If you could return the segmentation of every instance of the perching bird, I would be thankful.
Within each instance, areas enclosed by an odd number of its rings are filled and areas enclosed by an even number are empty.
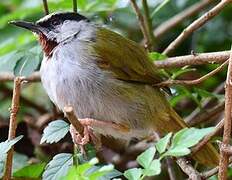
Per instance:
[[[164,93],[160,88],[151,86],[162,81],[159,71],[150,60],[145,50],[136,43],[123,37],[116,33],[91,22],[85,17],[79,14],[71,12],[49,14],[35,23],[20,21],[14,21],[12,24],[28,29],[37,34],[44,53],[44,56],[40,70],[42,83],[50,99],[62,110],[68,105],[72,106],[77,116],[82,119],[90,118],[94,120],[95,124],[90,125],[94,132],[120,139],[129,140],[132,138],[143,138],[151,135],[154,131],[162,135],[169,132],[175,132],[187,126],[171,107],[165,97]],[[211,144],[208,144],[193,157],[202,164],[215,165],[218,163],[218,154]],[[104,126],[100,126],[102,121]]]

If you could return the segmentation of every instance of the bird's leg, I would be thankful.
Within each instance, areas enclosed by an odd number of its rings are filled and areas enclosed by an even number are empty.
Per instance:
[[[85,136],[83,136],[78,132],[76,130],[72,124],[70,126],[70,133],[72,137],[74,143],[79,145],[83,146],[88,143],[90,139],[89,136],[88,128],[89,128],[88,126],[84,126],[84,130],[83,135]]]
[[[99,150],[101,146],[101,141],[100,137],[99,137],[93,133],[93,132],[92,128],[84,123],[84,124],[81,123],[83,126],[84,127],[83,136],[78,132],[76,130],[72,124],[70,126],[70,133],[72,137],[72,139],[74,143],[75,144],[79,145],[82,153],[85,153],[84,149],[84,145],[85,145],[90,142],[90,140],[92,141],[96,149]]]
[[[118,131],[122,133],[125,133],[130,131],[129,127],[126,127],[128,126],[122,124],[116,123],[109,121],[103,121],[90,118],[85,118],[83,119],[79,119],[80,123],[84,126],[87,126],[99,128],[111,128]]]
[[[78,132],[75,129],[71,124],[70,128],[70,132],[74,143],[81,146],[83,148],[84,144],[85,145],[91,140],[97,149],[99,149],[101,146],[101,142],[100,137],[94,134],[92,128],[103,128],[101,129],[107,128],[111,128],[122,133],[125,133],[129,131],[129,129],[127,126],[120,124],[108,121],[102,121],[90,118],[86,118],[82,119],[78,119],[83,126],[84,128],[83,136]]]

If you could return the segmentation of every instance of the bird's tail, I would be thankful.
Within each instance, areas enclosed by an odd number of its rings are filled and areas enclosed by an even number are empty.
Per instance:
[[[159,129],[158,132],[162,134],[165,134],[169,132],[174,132],[174,133],[180,130],[180,129],[188,127],[187,125],[181,117],[171,108],[168,117],[165,113],[162,119],[162,121],[158,121],[163,124],[158,124],[156,120],[156,127],[158,125]],[[193,159],[202,164],[212,167],[217,166],[219,162],[219,155],[216,149],[214,148],[212,144],[208,143],[204,146],[204,147],[193,155]],[[161,127],[163,128],[160,129],[160,126]]]

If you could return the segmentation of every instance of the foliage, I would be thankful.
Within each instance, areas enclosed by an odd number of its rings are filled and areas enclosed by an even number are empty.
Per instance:
[[[19,136],[11,140],[7,140],[3,142],[0,143],[0,155],[1,153],[0,160],[0,175],[1,175],[4,169],[4,164],[7,156],[7,152],[11,149],[11,147],[23,138],[22,134],[21,136]]]
[[[50,143],[58,142],[61,139],[68,133],[69,129],[69,124],[62,120],[58,120],[54,121],[50,123],[49,124],[44,130],[44,132],[40,142],[41,144],[45,142]]]
[[[191,153],[190,149],[189,148],[197,144],[204,136],[208,134],[214,130],[214,128],[206,128],[202,129],[190,128],[185,128],[172,135],[172,133],[169,133],[165,136],[155,143],[155,145],[149,148],[141,154],[136,159],[138,163],[143,168],[134,168],[127,170],[124,172],[124,176],[129,180],[141,180],[145,178],[147,176],[153,176],[157,175],[161,173],[161,161],[164,157],[168,156],[175,157],[185,156]],[[156,149],[159,153],[159,158],[155,159],[154,158],[156,154]]]

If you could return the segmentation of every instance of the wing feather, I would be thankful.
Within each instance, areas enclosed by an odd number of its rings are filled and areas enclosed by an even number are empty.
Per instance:
[[[147,54],[144,48],[140,46],[136,43],[130,40],[125,38],[118,34],[112,31],[108,30],[104,28],[100,28],[97,33],[96,42],[94,48],[98,55],[97,62],[98,66],[104,70],[112,72],[115,78],[127,81],[134,81],[142,83],[154,84],[162,81],[162,78],[158,70],[154,65],[149,59]]]

